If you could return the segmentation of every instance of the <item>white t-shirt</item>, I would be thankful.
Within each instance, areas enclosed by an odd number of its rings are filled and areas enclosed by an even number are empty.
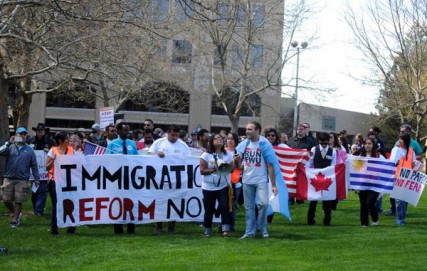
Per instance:
[[[148,152],[154,154],[159,152],[163,152],[167,155],[185,155],[190,156],[191,154],[189,147],[182,141],[178,140],[174,143],[172,143],[166,138],[162,138],[155,141],[154,142],[149,149]]]
[[[397,164],[402,156],[406,156],[407,152],[407,149],[401,148],[397,146],[395,148],[394,146],[391,152],[390,159],[390,160]],[[411,153],[413,154],[412,161],[416,162],[416,156],[414,151]]]
[[[242,183],[247,184],[256,184],[266,182],[268,182],[267,166],[265,161],[261,154],[261,150],[259,146],[259,142],[254,142],[250,141],[244,152],[244,156],[243,159],[242,164],[244,168],[243,172]]]
[[[207,175],[201,175],[202,179],[202,189],[205,190],[213,191],[222,189],[226,187],[227,183],[231,184],[230,177],[230,173],[224,174],[220,174],[217,172]],[[211,169],[215,168],[215,160],[214,155],[210,153],[204,152],[199,159],[203,159],[207,164],[207,169]],[[223,154],[219,155],[217,159],[222,159],[225,163],[232,164],[233,158],[233,154],[227,150],[225,155]]]

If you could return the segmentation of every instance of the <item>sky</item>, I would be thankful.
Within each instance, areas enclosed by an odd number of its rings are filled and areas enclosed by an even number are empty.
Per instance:
[[[314,5],[315,13],[308,21],[304,22],[304,28],[295,35],[294,40],[301,42],[314,36],[316,38],[309,43],[307,49],[300,49],[299,84],[301,86],[307,85],[311,87],[330,88],[337,89],[334,93],[326,95],[320,99],[311,91],[299,88],[298,95],[300,100],[306,103],[364,113],[376,113],[375,104],[379,94],[378,88],[364,85],[357,78],[368,77],[371,73],[364,62],[362,53],[355,48],[351,31],[342,16],[346,0],[308,0]],[[284,76],[288,77],[291,75],[294,79],[296,75],[296,60],[293,60],[288,67],[284,69]],[[296,88],[287,88],[285,92],[293,94]],[[357,0],[360,3],[366,0]]]

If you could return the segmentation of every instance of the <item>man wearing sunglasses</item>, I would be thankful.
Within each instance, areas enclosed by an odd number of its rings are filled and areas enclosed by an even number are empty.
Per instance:
[[[333,148],[329,147],[329,133],[320,132],[318,136],[319,144],[311,149],[312,154],[306,166],[308,168],[312,167],[315,168],[325,168],[336,164],[336,152]],[[327,201],[322,201],[322,208],[324,212],[324,216],[323,223],[326,227],[331,225],[331,213],[333,200],[329,200]],[[310,203],[307,216],[308,220],[308,225],[315,225],[315,216],[317,204],[317,201],[310,201]]]
[[[144,120],[143,125],[143,130],[147,129],[151,129],[153,132],[153,139],[156,140],[162,137],[158,135],[160,134],[154,133],[155,129],[153,120],[148,118]]]

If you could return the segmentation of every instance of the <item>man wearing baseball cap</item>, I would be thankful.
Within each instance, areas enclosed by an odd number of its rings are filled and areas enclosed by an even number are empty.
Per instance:
[[[30,146],[35,150],[43,150],[47,155],[52,146],[56,146],[55,141],[49,137],[50,128],[49,130],[44,123],[38,123],[36,127],[32,127],[32,130],[37,134],[30,140]],[[47,194],[46,190],[48,181],[46,178],[45,180],[40,180],[40,185],[36,191],[32,191],[31,196],[33,206],[34,214],[39,217],[43,216],[44,210],[46,204]]]
[[[23,127],[19,127],[16,131],[15,135],[11,137],[9,142],[0,147],[0,155],[5,156],[6,158],[6,166],[4,183],[2,187],[3,193],[3,198],[4,202],[15,202],[15,207],[13,220],[10,224],[11,227],[15,228],[19,226],[21,217],[22,203],[26,201],[27,199],[28,182],[30,177],[30,167],[35,181],[34,181],[37,186],[40,184],[39,179],[39,175],[36,156],[32,148],[26,144],[28,131]]]

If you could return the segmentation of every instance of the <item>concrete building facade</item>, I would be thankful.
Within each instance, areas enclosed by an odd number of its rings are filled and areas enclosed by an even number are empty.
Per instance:
[[[158,58],[152,60],[153,64],[160,63],[162,65],[152,65],[150,73],[157,76],[156,80],[171,82],[190,94],[189,113],[163,113],[120,110],[116,113],[123,114],[125,121],[136,125],[142,123],[145,118],[150,118],[154,120],[155,124],[167,126],[171,124],[181,125],[190,131],[200,126],[210,129],[230,128],[230,122],[226,115],[212,115],[212,103],[215,88],[222,84],[218,80],[220,71],[215,66],[215,46],[209,46],[209,37],[202,27],[194,27],[179,32],[170,39],[164,41],[159,51]],[[252,33],[249,56],[253,58],[251,70],[243,81],[247,83],[251,90],[261,88],[270,82],[280,82],[281,66],[281,47],[283,34],[284,0],[258,0],[251,1],[252,19],[261,25]],[[30,110],[29,127],[33,127],[39,122],[45,122],[55,130],[70,130],[80,127],[90,128],[91,124],[97,121],[97,108],[102,107],[102,101],[98,100],[93,109],[53,107],[46,107],[46,94],[35,94]],[[260,99],[260,111],[258,115],[240,117],[239,127],[244,128],[248,120],[257,120],[264,126],[278,126],[280,106],[280,86],[267,87],[258,93]],[[243,25],[235,28],[236,32],[226,54],[226,75],[228,81],[236,81],[242,74],[238,72],[240,67],[236,68],[238,64],[234,63],[239,51],[238,46],[243,46],[247,41],[241,38],[247,30]],[[177,0],[158,0],[158,7],[165,9],[159,12],[171,15],[177,6]],[[176,17],[176,28],[188,24],[188,20]],[[237,9],[236,14],[246,11],[242,5],[242,10]],[[223,9],[227,14],[227,3]],[[109,106],[116,106],[113,102]]]

